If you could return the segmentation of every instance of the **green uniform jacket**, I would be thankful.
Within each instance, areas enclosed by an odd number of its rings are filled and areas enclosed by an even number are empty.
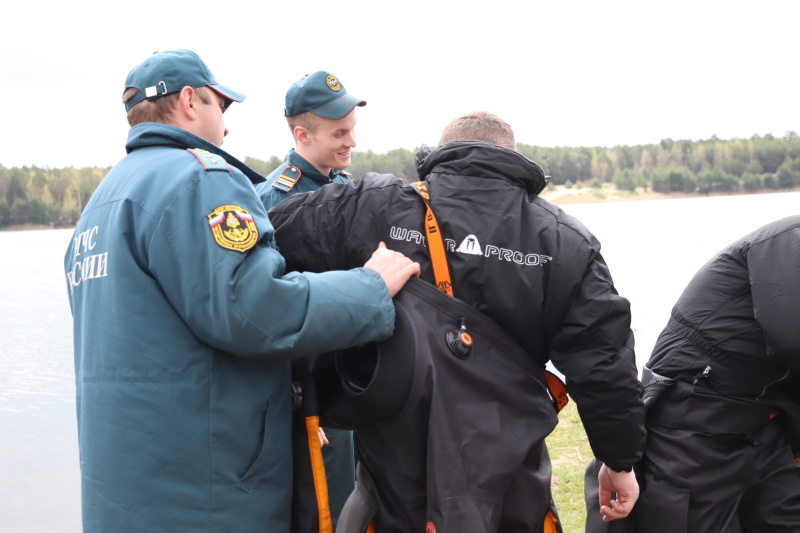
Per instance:
[[[267,211],[289,196],[297,193],[314,191],[329,183],[348,183],[350,174],[340,169],[332,169],[330,175],[326,176],[321,173],[293,149],[289,153],[286,161],[268,175],[265,182],[256,185],[256,190]],[[299,169],[300,175],[295,171],[287,173],[288,179],[275,183],[289,166]]]
[[[126,147],[129,152],[102,181],[84,211],[65,256],[67,286],[74,319],[74,339],[84,532],[227,532],[288,532],[291,488],[290,412],[290,360],[299,356],[384,338],[392,334],[395,308],[378,273],[364,268],[321,274],[285,274],[285,261],[274,248],[273,229],[252,184],[263,178],[233,158],[185,130],[147,122],[131,129]]]

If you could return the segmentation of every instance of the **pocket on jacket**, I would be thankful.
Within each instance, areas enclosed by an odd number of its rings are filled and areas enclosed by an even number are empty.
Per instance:
[[[237,487],[247,493],[251,493],[256,487],[262,477],[263,472],[267,471],[271,465],[280,461],[279,457],[274,456],[274,452],[275,448],[272,436],[275,432],[273,431],[275,423],[274,416],[275,410],[268,406],[264,418],[264,424],[261,433],[260,445],[258,446],[258,450],[250,464],[238,482]]]

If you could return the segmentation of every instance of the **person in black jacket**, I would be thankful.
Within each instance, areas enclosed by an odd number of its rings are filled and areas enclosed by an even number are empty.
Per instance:
[[[418,172],[443,236],[454,296],[498,324],[521,346],[540,374],[548,360],[566,377],[569,393],[576,402],[594,453],[606,463],[600,472],[602,514],[607,521],[625,517],[638,498],[638,486],[631,468],[640,459],[644,444],[644,412],[633,349],[629,302],[617,293],[595,237],[580,222],[538,196],[548,181],[541,166],[515,151],[514,135],[509,125],[492,113],[478,112],[459,116],[446,127],[436,150],[423,147],[417,157]],[[379,240],[420,263],[422,280],[436,282],[426,234],[426,203],[411,184],[394,176],[369,173],[351,184],[331,184],[316,192],[292,196],[275,207],[268,213],[276,229],[276,241],[289,269],[323,271],[358,263]],[[491,469],[504,453],[504,444],[519,439],[533,439],[531,451],[539,459],[526,473],[537,481],[522,494],[514,494],[514,487],[493,496],[497,507],[483,513],[469,530],[539,531],[550,501],[550,466],[543,438],[556,426],[555,416],[542,416],[539,425],[519,434],[504,433],[504,425],[492,426],[494,411],[486,402],[471,411],[448,405],[436,406],[452,414],[452,426],[493,433],[497,442],[480,464],[457,465],[459,469]],[[416,461],[425,464],[426,459],[398,450],[399,464],[386,460],[389,450],[371,456],[360,443],[371,430],[355,431],[359,460],[357,489],[379,507],[372,521],[376,531],[446,530],[426,517],[425,502],[407,503],[398,486],[381,485],[381,470],[401,469]],[[488,371],[472,389],[505,391]],[[512,527],[506,517],[525,507],[526,518]],[[541,402],[548,402],[546,389],[538,387]],[[419,494],[428,491],[420,480]],[[386,440],[387,449],[400,444]],[[427,427],[429,433],[440,431],[437,427]],[[346,523],[347,504],[341,520]]]
[[[680,295],[643,371],[648,435],[644,458],[636,468],[643,491],[634,515],[610,528],[596,524],[592,531],[630,531],[652,533],[800,531],[800,326],[800,216],[792,216],[767,224],[726,247],[700,269]]]

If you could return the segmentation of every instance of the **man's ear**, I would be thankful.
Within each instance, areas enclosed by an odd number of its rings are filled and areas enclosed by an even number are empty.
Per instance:
[[[185,85],[178,95],[178,103],[176,107],[176,112],[180,114],[180,117],[191,121],[195,120],[197,116],[196,106],[200,104],[199,98],[194,88]]]
[[[293,132],[295,139],[297,143],[309,144],[311,140],[311,134],[308,129],[302,126],[295,126]]]

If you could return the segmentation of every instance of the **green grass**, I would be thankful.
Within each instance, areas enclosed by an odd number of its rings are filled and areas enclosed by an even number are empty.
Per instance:
[[[546,440],[553,468],[552,489],[564,533],[572,533],[584,531],[586,514],[583,491],[584,473],[586,467],[593,455],[573,400],[559,413],[559,424]]]

